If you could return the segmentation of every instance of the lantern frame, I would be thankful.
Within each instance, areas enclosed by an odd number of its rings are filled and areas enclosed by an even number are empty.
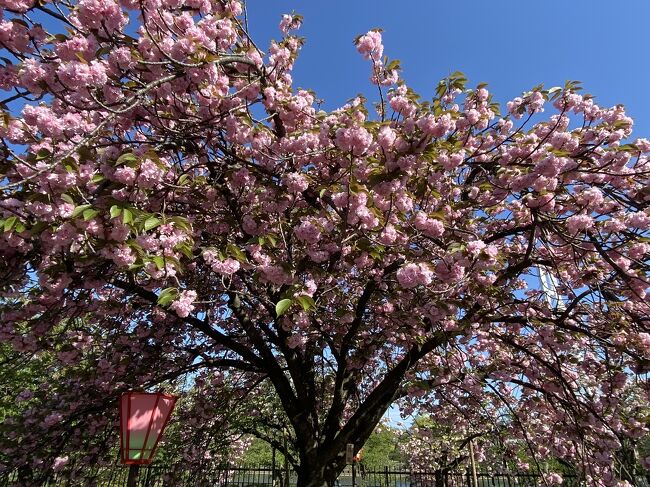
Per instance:
[[[120,429],[120,455],[121,463],[125,465],[148,465],[153,461],[158,445],[172,414],[174,408],[178,398],[172,395],[159,392],[130,391],[123,393],[120,397],[119,411]],[[130,444],[131,426],[131,398],[135,396],[156,396],[153,408],[151,410],[146,433],[140,452],[140,458],[137,459],[129,458],[129,453],[138,449],[129,448]],[[163,420],[160,431],[153,445],[150,450],[146,448],[154,421],[155,412],[161,399],[166,399],[171,401],[169,412]],[[126,418],[123,410],[123,404],[126,399]],[[148,457],[144,454],[149,451]]]

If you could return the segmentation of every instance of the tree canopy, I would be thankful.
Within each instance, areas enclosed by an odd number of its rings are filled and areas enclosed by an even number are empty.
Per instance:
[[[0,216],[1,226],[0,338],[12,349],[6,365],[50,361],[51,380],[26,385],[14,394],[31,405],[4,419],[1,449],[4,469],[64,470],[66,454],[90,445],[100,450],[99,433],[114,427],[117,396],[127,389],[172,386],[200,372],[210,383],[235,376],[244,395],[269,387],[280,411],[257,410],[269,424],[288,425],[299,487],[328,485],[344,467],[346,444],[363,445],[390,405],[398,401],[407,413],[424,408],[438,422],[469,428],[488,423],[525,443],[532,458],[556,457],[572,464],[590,485],[617,485],[612,460],[624,441],[646,433],[650,339],[647,304],[650,140],[632,138],[632,122],[622,106],[602,107],[575,82],[548,89],[540,85],[510,101],[502,112],[484,83],[470,89],[463,75],[455,72],[422,99],[401,76],[399,62],[384,57],[381,32],[375,29],[355,39],[356,48],[369,65],[376,105],[359,95],[332,112],[321,110],[312,91],[294,88],[291,72],[304,40],[295,34],[303,19],[294,13],[281,18],[279,38],[263,51],[247,32],[244,5],[236,0],[2,0],[0,88],[9,92],[3,103]],[[212,411],[197,397],[202,413]]]

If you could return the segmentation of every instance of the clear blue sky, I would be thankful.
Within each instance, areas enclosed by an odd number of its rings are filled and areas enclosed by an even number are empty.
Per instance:
[[[339,106],[360,92],[373,97],[374,91],[368,82],[369,66],[356,52],[352,43],[356,36],[376,27],[384,28],[385,55],[402,60],[403,78],[425,98],[430,98],[439,79],[456,70],[464,71],[470,81],[470,87],[484,80],[501,104],[542,82],[548,87],[563,84],[566,79],[582,80],[585,91],[595,96],[598,103],[607,106],[622,103],[635,121],[634,135],[650,137],[650,41],[648,34],[650,19],[650,0],[552,0],[542,1],[520,0],[390,0],[248,0],[249,21],[253,37],[260,40],[260,47],[267,46],[269,38],[280,38],[278,24],[282,13],[289,13],[293,10],[305,16],[303,28],[298,33],[308,39],[293,73],[296,86],[314,89],[330,109]]]

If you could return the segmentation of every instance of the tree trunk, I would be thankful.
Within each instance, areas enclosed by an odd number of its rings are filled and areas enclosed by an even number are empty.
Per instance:
[[[445,487],[445,481],[443,471],[439,469],[435,471],[435,487]]]
[[[324,464],[311,465],[305,464],[306,465],[301,465],[297,471],[297,487],[331,487],[334,485],[337,475]]]
[[[330,487],[333,483],[329,483],[324,477],[320,476],[315,476],[307,471],[303,474],[300,472],[298,472],[297,487]]]
[[[298,476],[297,487],[329,487],[333,484],[328,484],[328,482],[322,479],[316,479],[310,478],[302,479]]]

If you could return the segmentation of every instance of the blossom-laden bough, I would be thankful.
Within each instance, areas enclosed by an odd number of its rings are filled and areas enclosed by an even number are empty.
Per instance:
[[[616,485],[611,460],[623,441],[647,433],[648,312],[649,140],[631,138],[632,122],[621,106],[602,108],[573,81],[552,90],[539,86],[508,103],[503,115],[484,84],[470,90],[459,72],[440,82],[432,101],[419,98],[400,77],[399,62],[384,57],[381,31],[371,31],[355,40],[359,52],[369,61],[377,104],[372,115],[360,96],[330,113],[316,108],[313,92],[293,89],[291,71],[304,39],[293,34],[303,20],[295,14],[282,18],[281,37],[263,53],[247,32],[244,6],[236,0],[1,0],[0,41],[3,47],[0,87],[6,91],[1,128],[3,158],[0,167],[2,233],[1,336],[16,360],[33,360],[50,353],[52,382],[15,391],[29,406],[5,419],[2,452],[4,469],[66,469],[63,459],[111,422],[115,399],[122,390],[178,381],[201,370],[250,376],[246,384],[271,384],[289,425],[300,487],[328,485],[344,467],[346,444],[362,445],[389,406],[399,399],[408,412],[424,404],[450,421],[493,421],[527,443],[534,457],[556,457],[572,464],[590,485]],[[535,278],[541,268],[555,277],[557,300],[548,300]]]

